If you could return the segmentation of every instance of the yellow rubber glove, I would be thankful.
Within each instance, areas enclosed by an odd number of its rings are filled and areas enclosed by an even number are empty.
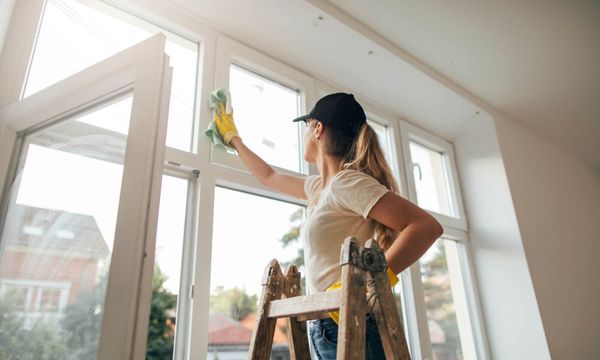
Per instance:
[[[395,273],[388,267],[387,266],[386,272],[390,285],[390,287],[393,287],[399,280]],[[328,312],[330,316],[335,322],[335,323],[339,325],[339,311],[331,311],[329,312]],[[339,281],[332,285],[328,288],[325,290],[328,291],[335,290],[341,288],[341,282]]]
[[[222,138],[225,144],[230,145],[231,139],[235,136],[239,136],[233,118],[233,110],[231,113],[227,113],[225,109],[225,105],[223,102],[218,104],[218,111],[215,111],[213,120],[214,120],[218,131]]]

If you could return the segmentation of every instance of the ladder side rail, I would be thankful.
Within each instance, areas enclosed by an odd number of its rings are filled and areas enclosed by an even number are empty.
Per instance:
[[[342,288],[342,301],[340,305],[338,333],[337,356],[339,359],[350,360],[365,360],[366,333],[366,317],[364,316],[366,309],[366,296],[365,292],[366,278],[366,272],[361,267],[357,266],[360,254],[360,247],[355,238],[349,237],[344,242],[341,251],[341,266],[342,274],[341,278]]]
[[[310,359],[310,352],[307,335],[306,322],[297,320],[297,317],[292,316],[285,319],[286,323],[287,335],[290,352],[290,360],[301,360]],[[301,276],[295,265],[288,266],[285,276],[285,282],[283,290],[282,298],[290,300],[290,298],[299,297],[301,293]],[[272,301],[270,305],[274,305]]]
[[[374,303],[373,310],[386,356],[388,360],[396,359],[407,360],[411,360],[403,328],[390,286],[386,272],[380,270],[388,267],[382,250],[378,246],[377,242],[372,239],[365,244],[365,249],[371,249],[378,253],[383,257],[384,265],[375,271],[369,272],[368,277],[367,286],[369,294],[377,294]]]
[[[272,346],[277,319],[267,317],[270,301],[281,298],[283,288],[284,278],[279,264],[277,260],[273,259],[266,268],[263,276],[261,297],[258,305],[256,323],[253,333],[248,354],[248,360],[269,360]]]

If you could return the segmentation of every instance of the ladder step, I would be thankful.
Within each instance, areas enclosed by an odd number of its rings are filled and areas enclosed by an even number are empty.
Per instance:
[[[342,294],[341,289],[309,295],[299,296],[270,301],[270,305],[267,314],[268,318],[293,317],[305,314],[319,313],[336,310],[339,310],[342,298]]]

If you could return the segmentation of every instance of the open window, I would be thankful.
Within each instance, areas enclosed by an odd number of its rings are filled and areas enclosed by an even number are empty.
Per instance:
[[[19,353],[30,352],[35,359],[36,345],[51,342],[54,355],[106,358],[140,358],[145,352],[145,330],[148,322],[154,252],[172,72],[165,50],[165,36],[159,34],[0,110],[0,134],[8,151],[0,153],[0,176],[4,184],[0,221],[0,310],[24,338]]]
[[[133,45],[159,32],[166,35],[165,52],[169,57],[173,70],[166,144],[171,147],[185,151],[191,151],[194,126],[194,118],[196,95],[196,78],[198,66],[199,44],[173,32],[157,26],[146,20],[101,1],[71,0],[47,0],[45,4],[26,81],[21,96],[26,97],[58,81]]]

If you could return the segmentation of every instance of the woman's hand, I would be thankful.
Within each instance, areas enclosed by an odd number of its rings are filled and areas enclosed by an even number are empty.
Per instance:
[[[225,143],[225,144],[229,145],[232,138],[239,135],[233,119],[233,110],[230,114],[226,112],[224,103],[220,103],[218,106],[218,111],[215,112],[214,116],[214,120],[218,131]]]

